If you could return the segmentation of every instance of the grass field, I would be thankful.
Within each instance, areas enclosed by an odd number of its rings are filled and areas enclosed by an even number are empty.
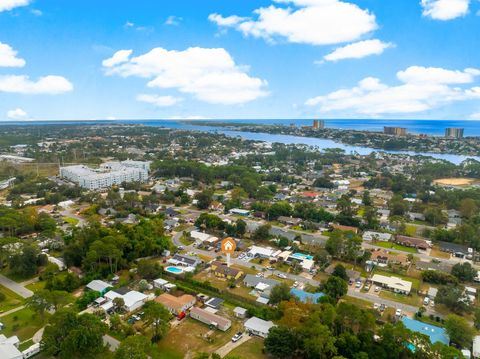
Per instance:
[[[31,290],[31,291],[35,292],[39,290],[44,289],[46,282],[44,281],[40,281],[26,285],[26,288]]]
[[[433,247],[430,252],[430,256],[432,256],[438,258],[444,259],[448,259],[450,258],[450,254],[442,251],[434,247]]]
[[[375,245],[383,248],[392,249],[398,250],[410,253],[417,253],[417,252],[416,248],[408,247],[400,245],[395,243],[383,241],[378,241],[373,244]]]
[[[262,339],[257,337],[254,337],[248,341],[235,349],[229,355],[241,357],[243,359],[266,359],[267,355],[264,354],[262,350],[263,350],[264,343]]]
[[[12,291],[2,286],[0,286],[0,292],[4,294],[5,296],[5,300],[1,301],[0,304],[0,312],[5,312],[14,308],[17,307],[23,303],[23,298],[22,298]]]
[[[401,294],[394,293],[390,291],[386,290],[382,290],[379,294],[380,297],[386,299],[392,300],[401,303],[414,306],[418,306],[421,304],[421,300],[419,296],[415,294],[413,294],[408,296]]]
[[[8,337],[15,335],[19,337],[20,341],[24,341],[30,339],[38,330],[44,326],[49,315],[47,312],[45,315],[45,319],[42,319],[40,315],[27,308],[23,309],[8,315],[1,318],[1,321],[5,326],[4,330],[1,333]]]

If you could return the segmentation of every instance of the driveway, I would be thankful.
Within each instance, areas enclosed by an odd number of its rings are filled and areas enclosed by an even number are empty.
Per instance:
[[[239,346],[246,342],[252,338],[251,336],[245,333],[243,337],[241,339],[234,343],[235,342],[230,341],[220,348],[215,351],[221,358],[225,357],[227,355],[233,350]]]
[[[2,275],[0,275],[0,285],[2,285],[14,292],[23,298],[28,298],[32,296],[33,296],[33,292],[26,288],[20,284]]]
[[[120,341],[108,335],[104,335],[103,338],[103,340],[104,344],[109,346],[109,350],[113,352],[117,350],[120,344]]]
[[[388,307],[394,308],[396,309],[400,308],[403,312],[416,313],[420,308],[413,306],[386,299],[379,297],[379,296],[367,293],[356,291],[352,288],[348,288],[348,296],[368,301],[374,303],[384,304]]]

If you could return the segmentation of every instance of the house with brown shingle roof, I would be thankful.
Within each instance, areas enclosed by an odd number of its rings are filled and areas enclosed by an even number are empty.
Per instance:
[[[161,304],[165,306],[172,314],[177,315],[190,309],[196,302],[196,298],[191,295],[185,294],[179,297],[166,293],[159,295],[155,300],[156,302]]]
[[[395,238],[395,243],[405,246],[419,249],[424,250],[428,249],[430,247],[429,243],[425,240],[420,238],[410,237],[401,235],[397,235]]]
[[[243,271],[240,270],[232,267],[228,267],[226,263],[223,263],[218,261],[214,261],[211,265],[211,270],[214,274],[216,276],[221,278],[237,280],[241,278],[243,275]]]

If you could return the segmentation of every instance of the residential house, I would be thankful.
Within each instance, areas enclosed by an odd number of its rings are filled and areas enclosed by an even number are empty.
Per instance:
[[[292,226],[296,226],[302,223],[303,220],[300,218],[288,217],[284,216],[280,216],[277,220],[281,223]]]
[[[420,271],[429,270],[440,271],[446,273],[451,273],[452,267],[452,265],[445,262],[437,262],[439,263],[434,262],[419,261],[415,262],[416,269]]]
[[[231,326],[231,321],[228,319],[218,315],[214,314],[209,311],[197,307],[193,307],[189,314],[191,318],[198,320],[203,323],[216,328],[220,330],[224,331],[228,330]]]
[[[247,309],[241,307],[237,307],[235,308],[234,309],[234,313],[235,317],[239,318],[240,319],[245,319],[247,317],[248,311]]]
[[[99,292],[102,297],[112,286],[108,283],[101,280],[93,280],[87,284],[86,287],[89,290]]]
[[[136,291],[131,291],[126,288],[118,288],[120,289],[111,290],[104,295],[107,300],[107,302],[101,305],[101,308],[105,310],[106,312],[112,310],[114,306],[112,301],[116,298],[122,298],[124,302],[124,308],[127,312],[131,312],[142,307],[145,303],[148,297],[144,294]]]
[[[214,275],[218,277],[223,278],[230,280],[236,280],[240,279],[243,275],[243,271],[240,270],[232,267],[228,267],[226,263],[223,263],[218,261],[214,261],[211,265],[211,270],[214,274]]]
[[[220,298],[216,297],[214,297],[209,299],[205,302],[205,304],[206,306],[213,309],[217,310],[221,307],[224,302],[224,300]]]
[[[0,358],[5,359],[23,359],[23,353],[18,349],[20,342],[17,336],[13,336],[8,338],[4,335],[0,333]]]
[[[352,232],[356,234],[358,233],[358,229],[357,227],[341,225],[339,224],[331,224],[331,228],[334,230],[339,230],[345,232]]]
[[[202,262],[199,258],[191,256],[179,254],[178,253],[168,260],[168,264],[179,265],[189,267],[196,267]]]
[[[410,247],[416,248],[421,250],[425,250],[429,248],[430,246],[429,242],[423,239],[419,238],[397,235],[395,238],[395,243],[405,246]]]
[[[392,234],[388,233],[377,232],[371,231],[367,231],[363,233],[362,239],[365,241],[390,241],[392,238]]]
[[[409,263],[407,255],[399,253],[393,253],[385,249],[379,249],[372,250],[371,262],[373,260],[374,264],[381,266],[386,266],[389,264],[397,264],[405,267]]]
[[[394,292],[408,295],[411,291],[412,286],[412,282],[407,281],[397,277],[392,276],[392,277],[380,275],[375,273],[371,279],[374,284],[379,285],[390,290]]]
[[[266,321],[256,317],[251,317],[253,318],[249,318],[244,324],[244,327],[246,331],[254,335],[256,335],[265,338],[268,336],[269,332],[270,329],[275,326],[272,321]]]
[[[184,313],[189,309],[194,306],[196,302],[196,298],[191,295],[185,294],[179,297],[177,297],[167,293],[165,293],[155,298],[155,301],[165,306],[173,315],[178,316],[183,312]]]
[[[450,253],[456,257],[459,258],[471,258],[473,254],[473,249],[472,249],[467,246],[455,243],[439,241],[438,244],[441,251],[445,252]]]

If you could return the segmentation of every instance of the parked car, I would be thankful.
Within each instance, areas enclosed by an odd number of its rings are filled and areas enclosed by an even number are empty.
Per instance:
[[[380,309],[380,304],[378,303],[374,303],[373,309],[374,308],[376,310]]]
[[[386,311],[384,310],[387,308],[385,304],[382,303],[380,306],[379,311],[380,309],[380,312]]]
[[[423,303],[425,306],[428,306],[429,302],[430,304],[430,299],[429,297],[425,297]]]
[[[364,286],[364,290],[369,291],[370,290],[370,286],[371,285],[367,284]]]
[[[234,343],[241,339],[243,337],[243,333],[241,332],[236,333],[234,336],[233,336],[231,340],[233,341],[231,342],[235,342]]]
[[[357,288],[361,288],[361,282],[356,282],[355,288],[356,287]]]
[[[285,274],[281,273],[277,273],[277,275],[279,278],[286,279],[287,277]]]
[[[380,287],[376,286],[375,288],[375,292],[379,292],[380,291]]]
[[[402,310],[399,308],[398,308],[395,313],[396,316],[399,317],[402,315]]]

